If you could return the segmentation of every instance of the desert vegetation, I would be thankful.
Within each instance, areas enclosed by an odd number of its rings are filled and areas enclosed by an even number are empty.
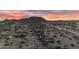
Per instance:
[[[23,49],[70,49],[79,48],[79,21],[52,21],[54,22],[50,21],[52,22],[47,21],[44,19],[40,17],[31,17],[29,18],[25,18],[18,21],[19,20],[8,20],[0,21],[0,48],[3,49],[20,49],[18,48]]]

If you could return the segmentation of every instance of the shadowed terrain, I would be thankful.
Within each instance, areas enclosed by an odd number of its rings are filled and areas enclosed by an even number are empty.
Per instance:
[[[32,17],[28,18],[20,19],[19,21],[14,19],[15,20],[7,20],[7,19],[3,21],[0,21],[0,48],[7,49],[20,49],[18,48],[23,49],[75,49],[79,48],[79,21],[60,21],[62,20],[58,21],[50,21],[52,22],[47,21],[44,19],[40,17]]]

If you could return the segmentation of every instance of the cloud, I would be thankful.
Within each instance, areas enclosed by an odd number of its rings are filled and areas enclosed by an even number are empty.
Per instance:
[[[51,18],[51,19],[58,19],[59,17],[60,19],[62,18],[62,19],[68,19],[69,18],[69,19],[72,19],[72,18],[74,19],[73,17],[78,18],[79,16],[78,15],[79,14],[79,10],[0,10],[0,19],[20,19],[20,18],[27,18],[32,16],[39,16],[39,17],[44,17],[50,19]],[[77,14],[73,16],[71,14]],[[78,13],[78,14],[77,13]],[[71,16],[70,15],[71,15]],[[62,16],[62,17],[61,17]],[[60,17],[61,17],[61,18]],[[71,17],[72,17],[72,18]]]
[[[9,16],[21,16],[22,18],[27,17],[36,16],[40,16],[41,18],[41,16],[49,14],[49,12],[43,10],[39,11],[41,10],[4,10],[0,11],[0,18],[3,17],[1,18],[5,18],[4,19],[9,17],[10,18]]]

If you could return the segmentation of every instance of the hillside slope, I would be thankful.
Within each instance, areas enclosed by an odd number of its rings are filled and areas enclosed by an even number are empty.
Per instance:
[[[38,17],[30,17],[29,19],[25,18],[26,19],[22,19],[18,21],[17,20],[13,20],[9,21],[10,20],[1,21],[0,24],[0,48],[9,49],[7,48],[12,49],[16,49],[20,48],[24,49],[28,48],[27,49],[31,48],[32,49],[62,49],[75,48],[79,48],[79,21],[68,21],[70,22],[65,21],[61,21],[49,22],[45,21],[45,19]]]

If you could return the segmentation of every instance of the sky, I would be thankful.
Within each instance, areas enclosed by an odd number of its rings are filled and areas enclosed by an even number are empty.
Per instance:
[[[18,20],[22,18],[27,18],[32,16],[43,17],[44,18],[48,21],[61,20],[79,20],[79,10],[0,10],[0,21],[4,20],[5,19],[9,19],[9,20],[13,19],[17,19]]]

